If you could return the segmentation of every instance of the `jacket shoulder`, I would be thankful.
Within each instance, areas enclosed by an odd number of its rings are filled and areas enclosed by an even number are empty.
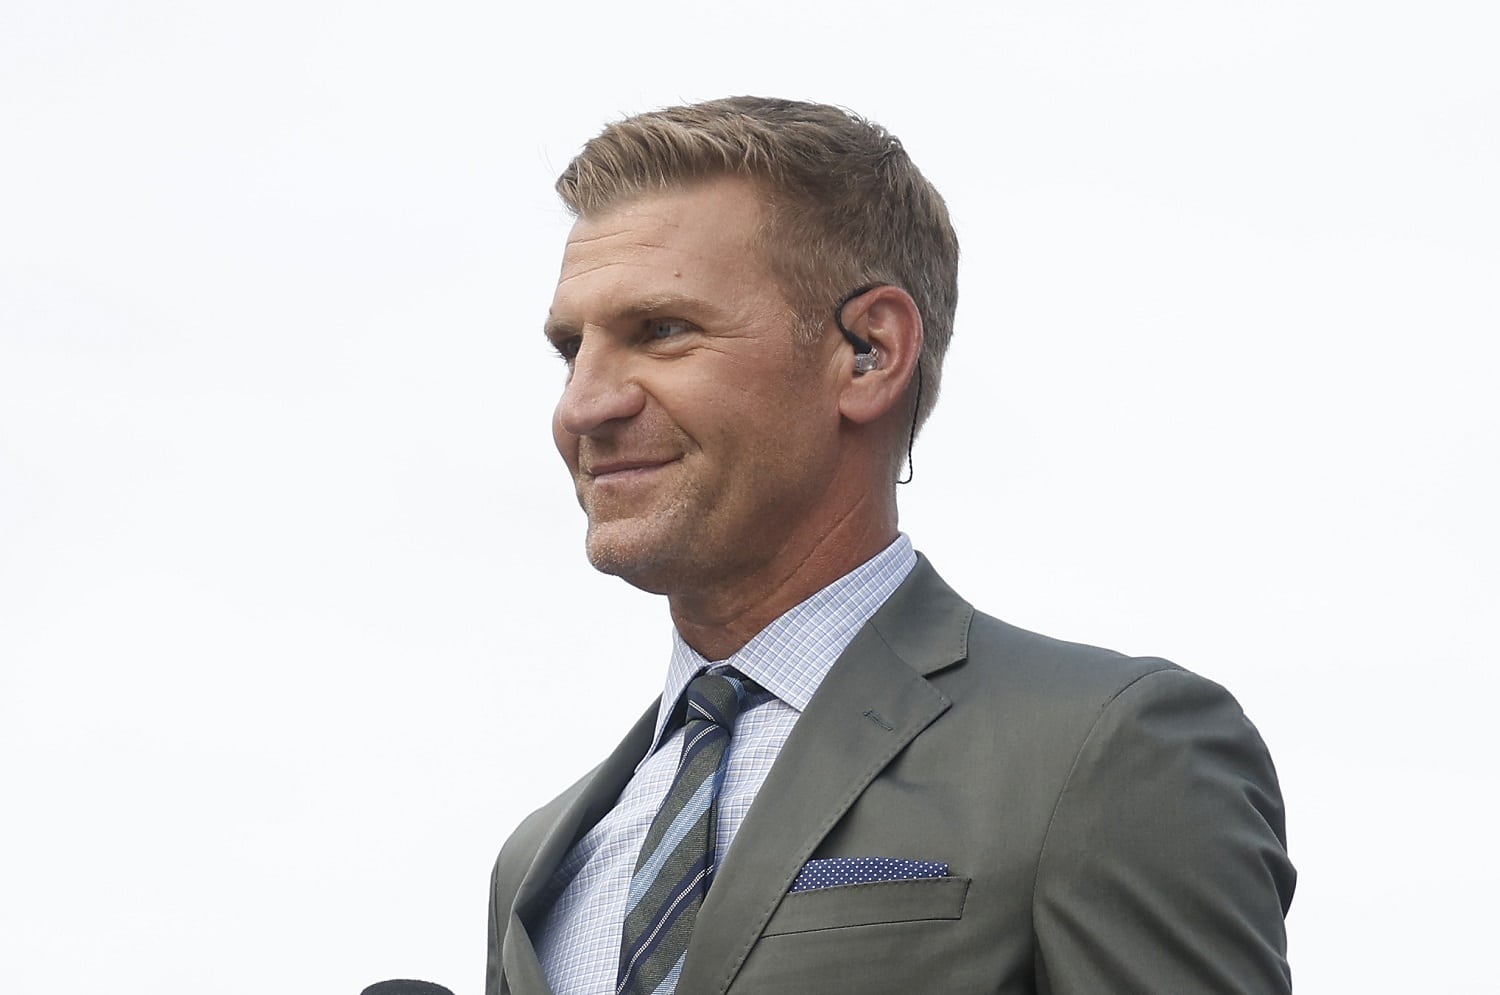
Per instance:
[[[1158,671],[1183,671],[1175,664],[1157,657],[1130,657],[1112,650],[1050,637],[1015,626],[977,610],[943,580],[925,557],[919,557],[918,565],[871,621],[885,643],[912,667],[941,687],[956,682],[979,694],[987,689],[1013,694],[1060,698],[1077,703],[1103,704],[1133,682]]]
[[[970,630],[966,663],[990,680],[1006,683],[1012,692],[1024,691],[1036,694],[1060,694],[1101,706],[1143,677],[1165,671],[1189,674],[1180,665],[1156,656],[1132,657],[1111,649],[1069,641],[1033,632],[976,611]]]

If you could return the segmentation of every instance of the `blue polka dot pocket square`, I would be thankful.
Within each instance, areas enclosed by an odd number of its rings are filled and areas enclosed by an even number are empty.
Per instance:
[[[940,862],[882,857],[836,857],[808,861],[802,868],[789,889],[790,893],[817,890],[851,885],[948,877],[949,865]]]
[[[858,939],[863,926],[929,923],[962,920],[971,878],[950,875],[947,863],[878,857],[844,857],[808,861],[763,929],[762,938],[846,929],[839,942],[859,944],[873,941]],[[889,937],[883,934],[880,943],[889,942]],[[932,934],[924,934],[925,941],[933,940]]]

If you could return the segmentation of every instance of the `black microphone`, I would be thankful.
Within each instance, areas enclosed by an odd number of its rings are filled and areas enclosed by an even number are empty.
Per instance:
[[[450,989],[434,983],[417,980],[386,980],[366,987],[360,995],[455,995]]]

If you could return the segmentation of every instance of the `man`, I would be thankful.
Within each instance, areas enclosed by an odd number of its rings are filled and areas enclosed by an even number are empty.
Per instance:
[[[676,640],[664,690],[609,759],[517,828],[499,856],[492,882],[488,993],[908,993],[1289,992],[1283,921],[1293,888],[1276,777],[1260,737],[1225,690],[1159,659],[1134,659],[1025,632],[974,611],[898,533],[895,486],[913,435],[936,399],[956,302],[957,244],[941,198],[883,129],[831,107],[738,97],[646,114],[611,125],[568,166],[557,187],[576,216],[545,331],[569,370],[552,429],[588,520],[586,551],[595,567],[668,599]]]

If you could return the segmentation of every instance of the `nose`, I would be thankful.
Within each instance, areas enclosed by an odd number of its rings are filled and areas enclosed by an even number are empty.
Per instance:
[[[632,374],[626,349],[612,343],[602,335],[584,335],[578,352],[573,359],[568,379],[557,407],[557,424],[570,435],[581,437],[596,434],[609,423],[630,419],[641,412],[646,393]]]

